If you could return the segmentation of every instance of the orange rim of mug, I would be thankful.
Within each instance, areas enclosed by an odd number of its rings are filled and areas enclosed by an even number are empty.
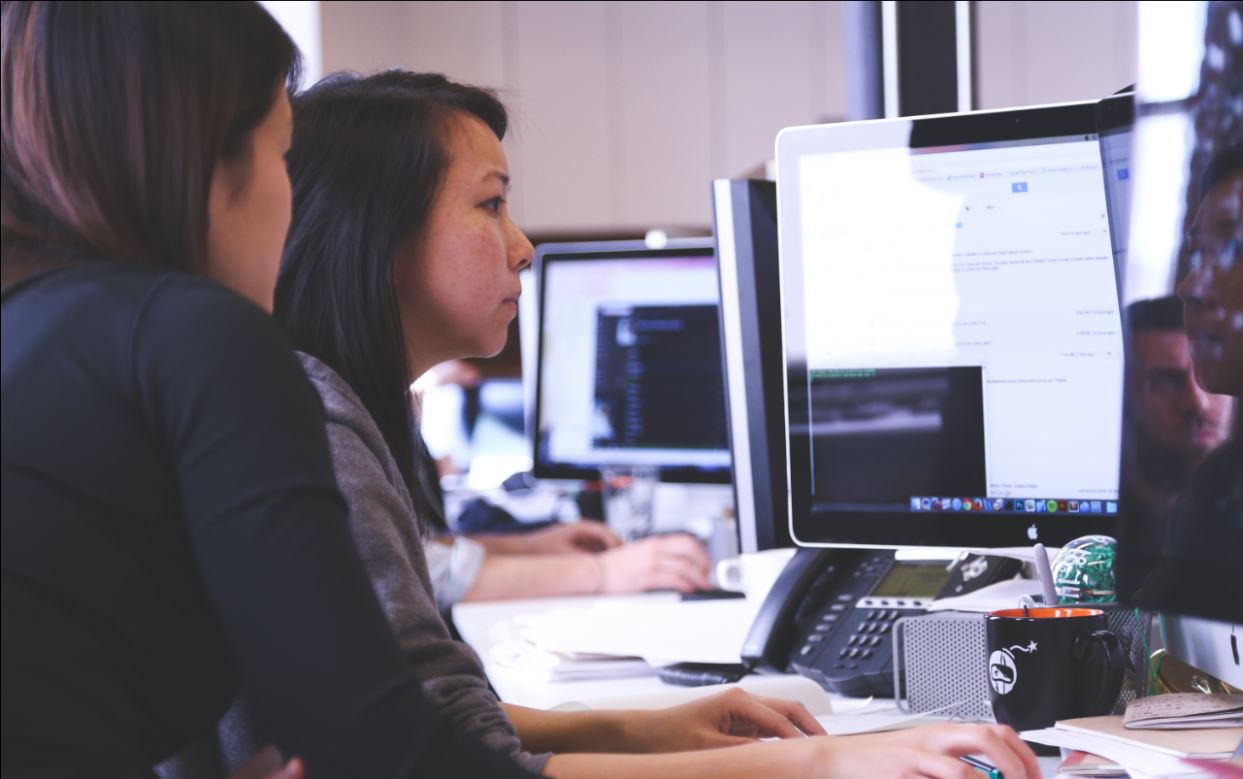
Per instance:
[[[1097,616],[1105,613],[1099,609],[1076,607],[1040,607],[1036,608],[1016,608],[994,611],[989,614],[990,617],[1016,619],[1051,619],[1074,618]]]

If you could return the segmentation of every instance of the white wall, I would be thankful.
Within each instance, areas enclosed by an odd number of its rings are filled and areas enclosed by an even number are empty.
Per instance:
[[[261,4],[277,21],[291,38],[302,54],[302,67],[300,89],[317,82],[323,74],[322,55],[322,41],[320,33],[321,11],[319,0],[261,0]]]
[[[737,176],[759,168],[772,155],[773,139],[781,127],[845,116],[843,7],[833,2],[697,2],[322,2],[325,73],[341,69],[365,71],[396,66],[443,72],[454,79],[498,88],[514,116],[514,131],[506,144],[515,181],[512,203],[522,225],[531,231],[688,226],[706,228],[710,223],[709,181],[714,177]]]
[[[977,97],[981,109],[1101,98],[1136,82],[1137,65],[1138,2],[1003,2],[995,0],[976,3]]]
[[[846,115],[844,4],[837,2],[606,1],[592,2],[347,2],[321,1],[324,72],[401,67],[442,72],[456,80],[497,88],[514,116],[513,130],[506,143],[515,184],[511,203],[519,223],[532,232],[687,226],[706,228],[710,223],[709,180],[752,173],[771,157],[775,133],[784,126],[840,119]],[[1136,2],[980,2],[976,4],[978,96],[982,108],[1102,97],[1135,80]]]

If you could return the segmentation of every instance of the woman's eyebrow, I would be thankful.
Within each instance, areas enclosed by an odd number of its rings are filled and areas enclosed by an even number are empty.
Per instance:
[[[496,178],[500,180],[503,185],[507,188],[510,186],[510,178],[508,174],[500,170],[491,170],[483,176],[482,180],[486,181],[491,178]]]

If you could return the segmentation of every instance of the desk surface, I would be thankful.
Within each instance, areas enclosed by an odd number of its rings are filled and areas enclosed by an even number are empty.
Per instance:
[[[453,620],[462,637],[480,656],[490,680],[502,701],[535,708],[549,708],[572,702],[627,695],[640,695],[670,690],[672,686],[664,684],[654,672],[648,676],[582,681],[548,681],[497,665],[491,658],[492,647],[507,636],[507,625],[515,616],[543,612],[554,607],[586,605],[603,599],[658,603],[677,602],[678,596],[669,592],[619,596],[599,596],[595,598],[571,597],[459,604],[453,608]],[[829,698],[836,710],[858,707],[859,702],[829,693]],[[1060,757],[1039,758],[1045,776],[1055,776]]]
[[[664,603],[677,602],[678,596],[671,593],[647,593],[634,595],[585,597],[567,597],[476,603],[460,603],[453,607],[453,620],[464,641],[479,654],[488,676],[500,698],[507,702],[535,708],[551,708],[567,702],[659,691],[668,688],[654,673],[647,676],[585,681],[548,681],[532,677],[515,670],[498,666],[492,659],[492,647],[505,638],[505,629],[510,620],[519,615],[538,613],[561,606],[579,606],[604,600]]]

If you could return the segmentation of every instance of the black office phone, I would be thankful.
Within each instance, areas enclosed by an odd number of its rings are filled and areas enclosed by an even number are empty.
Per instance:
[[[1017,560],[969,555],[951,566],[944,561],[897,561],[891,549],[799,549],[775,582],[747,636],[741,653],[744,663],[758,670],[798,673],[816,681],[828,690],[848,697],[893,697],[892,628],[897,619],[924,613],[935,598],[960,595],[1018,574],[1022,566]]]

